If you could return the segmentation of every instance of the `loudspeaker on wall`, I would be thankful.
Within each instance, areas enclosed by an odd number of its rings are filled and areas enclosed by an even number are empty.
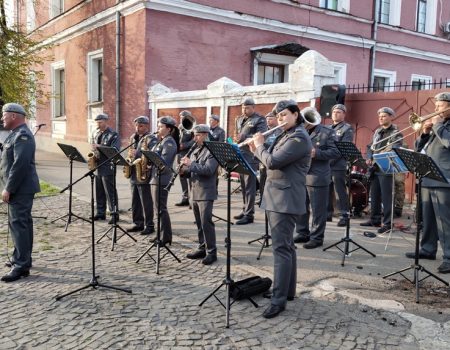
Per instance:
[[[320,107],[319,112],[322,117],[326,118],[331,116],[331,108],[336,104],[345,104],[345,85],[337,84],[333,84],[331,85],[325,85],[322,87],[320,99]]]

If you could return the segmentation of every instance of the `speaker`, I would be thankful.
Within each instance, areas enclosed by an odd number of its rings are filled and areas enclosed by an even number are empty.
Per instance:
[[[320,107],[319,111],[320,115],[324,118],[331,117],[331,108],[336,104],[345,104],[345,85],[334,84],[332,85],[325,85],[322,87],[320,99]]]

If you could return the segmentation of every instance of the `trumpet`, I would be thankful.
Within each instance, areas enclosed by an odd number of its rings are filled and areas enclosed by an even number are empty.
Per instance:
[[[270,134],[276,130],[286,125],[287,123],[288,122],[283,122],[277,126],[262,133],[263,136],[266,136]],[[246,146],[252,143],[254,139],[250,138],[248,139],[247,139],[237,145],[240,148],[244,146]]]

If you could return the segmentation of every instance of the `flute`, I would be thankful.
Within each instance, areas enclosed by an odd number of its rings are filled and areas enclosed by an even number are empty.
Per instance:
[[[287,123],[288,122],[283,122],[277,126],[262,133],[263,136],[266,136],[278,129],[286,125]],[[252,140],[254,139],[250,138],[246,140],[245,140],[237,145],[240,148],[244,146],[248,145],[254,141]]]

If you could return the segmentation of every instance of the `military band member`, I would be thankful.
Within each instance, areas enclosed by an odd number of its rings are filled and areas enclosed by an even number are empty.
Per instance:
[[[438,272],[443,273],[450,273],[450,218],[449,214],[450,202],[450,185],[424,177],[422,181],[422,213],[423,223],[422,237],[420,245],[419,258],[435,260],[437,251],[437,242],[439,239],[443,253],[443,262],[438,268]],[[435,96],[435,112],[443,112],[424,122],[421,136],[416,142],[416,147],[417,151],[424,153],[433,159],[440,169],[445,177],[450,181],[450,110],[443,111],[450,108],[450,92],[444,92]],[[415,258],[415,252],[409,252],[405,254],[409,258]]]
[[[33,233],[33,223],[31,213],[35,193],[40,192],[40,187],[35,165],[35,141],[33,135],[26,124],[26,113],[24,107],[15,103],[6,103],[2,109],[2,119],[5,130],[11,130],[4,142],[2,156],[0,162],[0,188],[3,202],[8,203],[8,224],[14,247],[13,255],[7,266],[12,268],[9,272],[0,279],[5,282],[12,282],[24,277],[29,276],[32,265]]]
[[[141,165],[142,162],[131,167],[131,175],[130,180],[132,195],[132,216],[133,226],[127,229],[128,232],[136,232],[141,231],[141,235],[147,235],[154,232],[153,210],[153,202],[150,189],[150,172],[149,168],[143,169]],[[131,148],[131,159],[135,161],[143,158],[142,150],[151,150],[157,142],[156,136],[149,133],[149,118],[145,116],[141,116],[134,119],[135,127],[136,132],[130,137],[130,143],[135,143]],[[141,176],[137,179],[137,171],[136,167],[140,167]],[[149,161],[145,160],[144,164]]]
[[[234,140],[237,143],[243,142],[245,139],[253,137],[254,134],[258,132],[263,132],[267,130],[266,119],[255,111],[255,101],[251,98],[247,98],[242,105],[242,115],[236,121],[236,136]],[[257,180],[254,175],[245,175],[241,174],[240,177],[241,188],[243,197],[243,208],[242,212],[234,217],[238,221],[234,222],[238,225],[242,225],[252,223],[254,220],[254,209],[256,193],[256,184]],[[258,161],[250,150],[248,146],[244,146],[240,148],[241,152],[245,159],[255,172],[258,168]]]
[[[302,246],[306,249],[313,249],[322,246],[325,232],[327,215],[327,203],[329,195],[329,188],[331,179],[330,160],[339,158],[340,154],[335,144],[335,134],[334,130],[320,124],[316,125],[306,122],[305,127],[310,136],[313,147],[311,153],[311,164],[306,179],[307,198],[306,199],[306,213],[298,216],[296,231],[298,235],[293,239],[297,243],[306,243]],[[310,227],[309,223],[310,211],[312,214],[312,222]]]
[[[328,212],[328,216],[327,221],[331,221],[334,209],[333,206],[333,199],[336,198],[336,202],[340,213],[340,218],[337,224],[340,227],[344,227],[347,225],[349,209],[348,204],[348,194],[346,184],[346,160],[341,156],[330,161],[331,173],[331,177],[332,181],[330,185],[329,193]],[[336,104],[331,108],[333,124],[330,127],[335,131],[336,137],[336,141],[345,142],[353,142],[354,131],[351,125],[345,122],[346,108],[344,104]]]
[[[373,154],[390,151],[394,148],[402,146],[402,134],[398,132],[398,128],[392,122],[395,117],[395,111],[388,107],[382,107],[377,111],[380,127],[375,132],[373,136],[372,141],[367,147],[367,165],[373,166],[372,171],[373,172],[370,190],[371,203],[370,220],[359,225],[364,226],[381,226],[377,232],[381,234],[387,232],[391,229],[392,201],[392,174],[386,174],[380,170],[378,166],[373,161]]]
[[[195,252],[187,254],[187,258],[192,259],[203,259],[202,264],[209,265],[217,260],[217,255],[215,225],[212,219],[213,204],[217,197],[215,184],[218,162],[204,145],[204,141],[208,139],[208,134],[211,132],[209,126],[205,124],[199,124],[194,129],[194,139],[197,146],[189,158],[186,157],[182,159],[182,172],[191,179],[191,201],[196,223],[198,230],[199,247]]]
[[[255,155],[267,169],[267,178],[261,206],[266,212],[272,236],[272,247],[274,258],[274,280],[271,304],[263,313],[264,318],[273,318],[285,309],[287,300],[293,300],[296,292],[296,254],[293,236],[297,216],[306,212],[306,196],[305,183],[311,157],[311,142],[302,124],[303,120],[296,102],[292,100],[284,100],[277,103],[275,107],[279,123],[288,122],[283,128],[284,132],[277,137],[268,149],[264,144],[264,138],[260,132],[253,137],[253,142],[250,146]]]
[[[96,207],[96,215],[94,216],[94,220],[106,220],[106,202],[108,202],[108,206],[112,217],[109,222],[110,224],[114,223],[114,219],[118,220],[118,209],[118,205],[114,205],[119,202],[117,192],[114,192],[114,177],[113,168],[110,163],[106,163],[97,169],[97,173],[95,177]],[[109,116],[106,114],[99,114],[94,119],[97,125],[97,128],[94,133],[93,138],[93,149],[98,156],[97,165],[103,162],[108,158],[95,149],[97,145],[112,147],[118,150],[120,149],[120,139],[118,133],[111,129],[108,125]],[[117,209],[115,214],[114,209]]]
[[[217,115],[213,114],[209,119],[210,131],[209,136],[209,140],[211,141],[220,142],[224,142],[225,140],[225,133],[224,129],[219,126],[220,121],[220,117]]]
[[[177,157],[177,163],[179,164],[181,160],[187,153],[194,143],[194,135],[192,129],[186,129],[183,124],[193,124],[194,117],[192,116],[191,112],[187,110],[183,110],[179,115],[180,119],[179,131],[180,135],[180,142],[179,151]],[[179,178],[182,190],[182,197],[180,201],[174,205],[178,206],[189,206],[189,191],[190,183],[188,179],[183,176],[179,176]],[[188,122],[184,122],[185,118]]]
[[[170,182],[173,173],[171,169],[177,153],[179,141],[179,131],[176,125],[175,119],[170,116],[160,117],[158,121],[158,138],[159,142],[152,148],[152,151],[157,153],[164,161],[166,166],[160,175],[160,179],[158,179],[158,172],[155,166],[152,166],[150,183],[151,185],[151,192],[154,203],[155,213],[157,216],[159,210],[161,217],[161,225],[162,241],[163,245],[172,243],[172,230],[170,218],[167,208],[168,191],[164,189]]]

